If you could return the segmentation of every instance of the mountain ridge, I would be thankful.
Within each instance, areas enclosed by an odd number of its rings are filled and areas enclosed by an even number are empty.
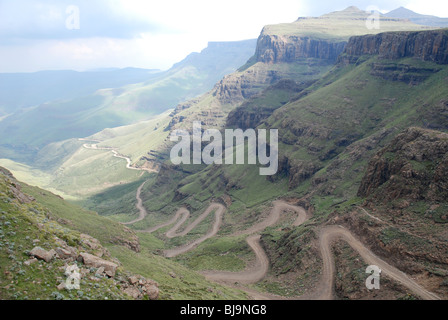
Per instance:
[[[438,27],[444,27],[444,28],[448,27],[448,18],[441,18],[436,16],[428,15],[422,15],[404,7],[400,7],[385,14],[384,16],[404,19],[408,19],[413,22],[417,24]]]

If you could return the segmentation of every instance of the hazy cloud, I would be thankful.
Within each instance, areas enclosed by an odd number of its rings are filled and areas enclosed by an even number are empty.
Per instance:
[[[448,17],[448,1],[432,0],[228,0],[57,0],[0,0],[0,72],[27,72],[52,69],[68,69],[83,70],[95,68],[112,67],[168,68],[192,52],[197,52],[206,47],[208,41],[230,41],[257,38],[264,25],[293,21],[302,16],[317,16],[354,5],[363,10],[373,5],[384,12],[403,6],[420,13]],[[67,11],[67,7],[75,5],[79,10],[79,29],[69,30],[66,25],[70,15]]]
[[[127,15],[120,11],[120,2],[112,0],[0,0],[0,38],[4,41],[12,39],[64,39],[101,37],[124,38],[133,38],[144,32],[160,32],[160,26],[142,17]],[[72,18],[76,12],[66,10],[73,6],[79,8],[79,29],[67,29],[67,20]]]

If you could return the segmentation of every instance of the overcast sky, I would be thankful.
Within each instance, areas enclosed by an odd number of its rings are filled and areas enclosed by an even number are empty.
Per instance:
[[[205,48],[208,41],[231,41],[257,38],[264,25],[294,21],[300,16],[317,16],[353,5],[365,10],[370,6],[375,6],[385,13],[402,5],[419,13],[448,17],[448,1],[434,0],[346,0],[203,0],[13,0],[0,0],[0,72],[32,72],[42,70],[56,70],[61,69],[84,70],[113,67],[130,67],[166,69],[192,52],[198,52]]]

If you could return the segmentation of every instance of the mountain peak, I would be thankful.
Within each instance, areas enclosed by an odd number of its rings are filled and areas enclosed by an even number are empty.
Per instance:
[[[343,10],[331,12],[320,17],[334,18],[339,19],[349,19],[354,18],[356,19],[360,17],[364,17],[368,14],[367,12],[362,10],[355,6],[350,6]]]
[[[429,26],[434,27],[440,27],[444,28],[448,27],[448,18],[441,18],[436,16],[419,14],[411,10],[404,7],[400,7],[384,15],[387,17],[392,18],[406,19],[414,23],[421,25]]]
[[[421,15],[413,11],[402,6],[398,8],[394,10],[393,10],[386,14],[388,16],[400,18],[411,18],[420,17]]]
[[[341,11],[349,11],[353,12],[353,11],[357,12],[361,12],[362,10],[361,11],[358,7],[354,6],[350,6],[345,9]]]

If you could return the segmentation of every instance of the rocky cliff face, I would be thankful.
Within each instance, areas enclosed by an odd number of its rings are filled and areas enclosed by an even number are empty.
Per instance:
[[[343,55],[339,58],[339,62],[346,64],[354,63],[358,60],[360,56],[367,55],[377,55],[383,59],[397,59],[411,57],[425,61],[429,61],[441,64],[448,64],[448,30],[443,30],[412,32],[396,32],[384,33],[373,35],[358,36],[350,38]]]
[[[283,78],[280,73],[273,70],[269,70],[262,66],[259,68],[251,68],[251,69],[241,73],[233,73],[223,78],[215,87],[213,91],[213,95],[218,98],[219,101],[224,104],[231,104],[236,105],[241,103],[245,100],[255,95],[268,86]]]
[[[293,36],[289,36],[267,35],[262,33],[257,42],[257,47],[255,55],[258,62],[271,63],[276,63],[283,62],[290,63],[302,58],[313,58],[322,59],[333,63],[343,51],[347,42],[334,42],[307,37]]]
[[[253,59],[256,64],[255,67],[249,68],[243,72],[235,73],[227,76],[214,87],[214,94],[223,104],[238,104],[255,95],[265,88],[276,83],[280,80],[302,78],[302,80],[309,80],[317,78],[323,71],[328,69],[334,63],[345,48],[346,42],[342,41],[336,42],[311,38],[307,36],[301,37],[300,36],[278,35],[267,34],[262,32],[258,40],[255,54]],[[275,67],[275,65],[288,64],[294,64],[298,66],[303,64],[303,69],[288,67]]]
[[[369,164],[366,174],[362,180],[358,195],[364,197],[370,196],[379,201],[389,201],[399,199],[414,201],[422,200],[439,202],[448,200],[448,134],[436,131],[417,128],[409,128],[393,140],[390,144],[375,155]]]

